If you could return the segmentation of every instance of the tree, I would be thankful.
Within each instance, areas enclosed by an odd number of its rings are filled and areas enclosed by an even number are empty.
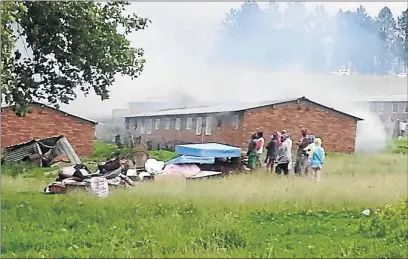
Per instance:
[[[46,100],[57,108],[59,103],[68,103],[76,98],[75,90],[79,88],[86,96],[92,90],[103,100],[109,99],[109,87],[114,83],[116,74],[131,76],[132,80],[140,75],[144,67],[143,48],[133,48],[125,36],[132,32],[144,29],[151,20],[133,14],[125,14],[125,8],[130,4],[126,2],[69,2],[65,1],[55,2],[28,1],[23,3],[9,2],[1,2],[2,21],[1,28],[2,43],[1,82],[2,98],[9,104],[13,104],[22,115],[27,112],[29,103],[33,100]],[[16,40],[22,38],[27,44],[26,48],[33,53],[27,57],[21,57],[20,53],[12,55]],[[16,30],[12,30],[15,25]]]
[[[257,3],[253,1],[245,1],[240,7],[239,9],[231,9],[223,22],[223,36],[216,46],[216,59],[240,62],[249,62],[254,64],[254,61],[261,55],[258,50],[263,48],[258,47],[260,43],[259,38],[263,31],[262,11]]]
[[[397,54],[404,68],[404,70],[405,74],[408,70],[408,9],[404,11],[400,17],[398,17],[398,28],[397,26],[398,34],[398,42],[400,46],[397,50]]]
[[[395,35],[396,27],[396,22],[390,9],[386,6],[380,10],[376,20],[378,25],[380,41],[378,57],[379,69],[380,74],[386,74],[393,69],[394,61],[395,61],[394,56],[391,49],[396,39]]]

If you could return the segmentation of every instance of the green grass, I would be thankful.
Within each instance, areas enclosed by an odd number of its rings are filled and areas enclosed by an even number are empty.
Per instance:
[[[307,257],[345,257],[350,258],[363,257],[406,258],[408,241],[406,196],[407,188],[407,156],[400,154],[377,154],[373,155],[338,155],[329,157],[325,165],[323,181],[317,184],[307,179],[277,177],[271,173],[261,172],[245,175],[238,175],[220,179],[185,182],[173,181],[140,183],[133,189],[113,191],[108,198],[98,199],[80,192],[63,195],[46,196],[41,193],[48,181],[36,177],[2,176],[2,257],[62,258],[77,257],[134,258],[143,257],[238,258]],[[367,216],[362,215],[361,211],[367,208],[373,210],[380,208],[380,212]]]
[[[108,157],[110,157],[114,152],[119,151],[120,156],[129,156],[131,153],[131,149],[126,147],[122,148],[123,149],[118,150],[117,146],[113,144],[108,144],[103,142],[97,141],[95,141],[94,146],[94,151],[91,157],[85,158],[82,160],[87,161],[103,161]],[[177,154],[173,152],[169,151],[162,150],[158,151],[156,150],[149,151],[149,157],[161,161],[167,161],[177,157]]]

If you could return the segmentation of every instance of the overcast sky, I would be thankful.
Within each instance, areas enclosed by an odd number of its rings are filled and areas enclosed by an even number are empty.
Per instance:
[[[219,86],[228,84],[224,68],[209,68],[207,64],[208,57],[212,50],[220,29],[221,22],[230,8],[238,7],[243,3],[158,3],[132,3],[131,10],[141,16],[150,18],[153,22],[146,30],[134,33],[130,38],[135,47],[144,47],[147,61],[145,70],[140,78],[133,81],[124,77],[118,77],[115,83],[111,88],[111,99],[103,102],[95,95],[84,97],[80,92],[77,100],[67,106],[63,105],[61,109],[83,116],[91,116],[110,115],[112,109],[127,107],[127,103],[131,101],[142,101],[149,97],[168,98],[173,98],[174,93],[186,92],[191,95],[201,96],[205,100],[217,98],[222,99],[228,99],[229,95],[227,86],[221,90]],[[370,3],[332,2],[330,3],[318,3],[324,5],[328,12],[335,13],[339,8],[346,9],[354,9],[361,4],[366,7],[367,11],[370,15],[375,16],[381,8],[386,5],[397,15],[407,8],[407,4],[402,2],[381,2]],[[309,3],[304,4],[309,8],[314,8],[317,3]],[[246,77],[249,81],[254,74],[248,73]],[[233,76],[234,72],[228,75]]]

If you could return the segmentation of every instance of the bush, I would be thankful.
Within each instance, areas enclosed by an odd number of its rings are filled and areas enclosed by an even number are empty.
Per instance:
[[[405,138],[398,138],[393,140],[390,146],[392,153],[397,153],[408,154],[408,137],[403,137]]]
[[[370,237],[375,238],[382,238],[393,239],[398,242],[404,243],[408,246],[408,201],[406,197],[393,204],[389,204],[385,205],[382,209],[376,210],[374,214],[369,221],[362,224],[361,229],[367,233]]]

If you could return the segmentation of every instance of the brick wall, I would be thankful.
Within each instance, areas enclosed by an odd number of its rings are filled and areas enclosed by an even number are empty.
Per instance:
[[[70,116],[47,107],[41,108],[41,106],[34,103],[31,107],[31,112],[24,117],[17,117],[10,108],[2,109],[1,116],[1,145],[2,151],[8,146],[13,145],[31,140],[34,138],[41,138],[59,135],[65,135],[79,156],[90,156],[93,152],[95,125],[92,123]]]
[[[163,117],[141,118],[132,118],[128,119],[128,131],[134,136],[142,135],[145,140],[162,144],[167,143],[191,143],[214,142],[231,145],[238,145],[241,143],[242,129],[242,124],[241,124],[243,113],[229,113],[227,114],[213,114],[191,115],[169,116]],[[145,125],[145,133],[141,135],[140,124],[138,128],[135,129],[138,120],[148,125],[148,119],[152,119],[152,129],[151,134],[147,134]],[[206,116],[211,116],[212,120],[211,131],[211,135],[205,135],[206,121]],[[202,119],[202,135],[196,135],[197,120],[200,116]],[[181,121],[180,126],[180,130],[175,129],[176,120],[178,117]],[[192,119],[191,129],[187,129],[187,121],[188,117]],[[238,116],[238,128],[236,129],[234,125],[234,116]],[[155,120],[160,119],[159,129],[155,129]],[[167,118],[170,118],[170,124],[168,129],[165,128]],[[221,127],[218,127],[218,121],[221,121]]]
[[[347,116],[337,113],[316,105],[306,102],[301,102],[298,104],[294,103],[272,107],[267,107],[249,110],[245,112],[243,124],[243,136],[241,146],[246,147],[251,134],[256,131],[263,131],[267,142],[270,138],[271,134],[275,131],[287,130],[291,135],[293,142],[293,148],[296,149],[296,143],[300,138],[300,131],[302,127],[306,127],[310,133],[321,138],[323,146],[326,151],[339,152],[354,152],[355,148],[355,144],[357,121]]]
[[[323,145],[327,151],[350,152],[354,152],[355,148],[356,127],[357,123],[354,119],[307,102],[302,102],[298,104],[294,103],[282,105],[278,105],[273,108],[271,106],[249,110],[245,112],[238,113],[170,116],[166,117],[138,118],[129,118],[129,131],[132,135],[137,136],[142,135],[145,140],[160,143],[173,142],[189,143],[216,142],[240,147],[244,150],[247,148],[248,142],[252,133],[256,131],[263,131],[267,142],[273,132],[285,129],[292,134],[292,139],[294,143],[293,147],[296,148],[295,144],[300,137],[300,129],[304,127],[308,128],[311,133],[322,138]],[[205,116],[212,116],[213,120],[212,134],[207,136],[203,135],[196,136],[196,125],[197,117],[203,117],[203,134],[205,129]],[[134,129],[138,120],[146,121],[152,119],[152,133],[147,135],[145,127],[145,134],[141,134],[140,128]],[[239,125],[238,130],[234,128],[231,122],[234,115],[239,115]],[[192,130],[186,130],[187,118],[192,117]],[[175,123],[177,117],[181,119],[180,130],[175,130]],[[160,119],[160,125],[159,130],[154,130],[155,118]],[[171,122],[169,129],[165,129],[165,119],[169,117]],[[222,122],[222,128],[217,128],[217,122],[219,118]]]

